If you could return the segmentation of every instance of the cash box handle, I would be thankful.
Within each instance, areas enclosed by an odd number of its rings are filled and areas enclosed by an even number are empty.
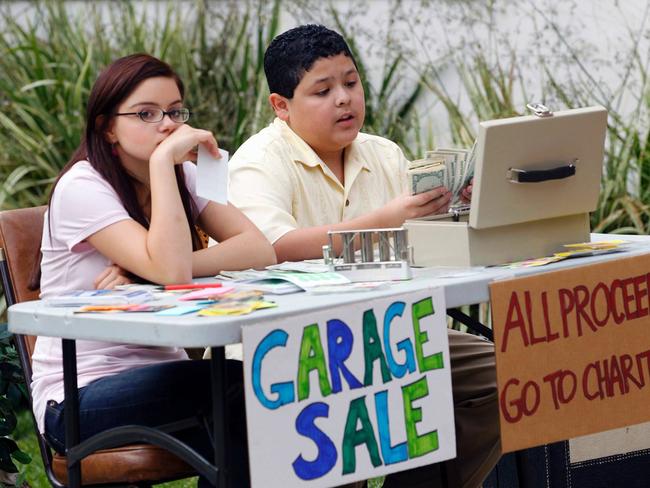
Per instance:
[[[546,170],[526,170],[511,168],[507,171],[506,178],[513,183],[534,183],[567,178],[576,174],[576,166],[573,164],[578,160],[575,160],[571,163]]]

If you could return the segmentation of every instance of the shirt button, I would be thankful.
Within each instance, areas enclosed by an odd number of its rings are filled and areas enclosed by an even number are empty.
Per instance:
[[[345,205],[347,208],[350,204],[350,203],[349,199],[346,199]]]

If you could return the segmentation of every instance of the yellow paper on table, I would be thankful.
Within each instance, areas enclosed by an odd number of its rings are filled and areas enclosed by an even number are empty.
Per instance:
[[[272,308],[277,306],[274,302],[266,301],[250,301],[252,302],[240,303],[222,303],[203,309],[197,313],[200,316],[212,316],[235,315],[242,315],[250,313],[255,310],[267,308]]]
[[[503,264],[499,267],[512,268],[533,267],[546,265],[555,262],[565,259],[565,256],[561,256],[557,255],[535,258],[527,260],[508,263]]]
[[[590,249],[583,249],[577,248],[567,251],[555,253],[555,256],[563,258],[571,258],[582,257],[595,256],[599,255],[620,252],[624,249],[617,247],[602,247],[604,248]]]
[[[212,307],[200,310],[198,313],[199,316],[214,316],[237,315],[242,315],[247,314],[253,311],[255,309],[251,306],[234,306],[230,307],[222,307],[218,308]]]
[[[627,244],[628,241],[617,239],[616,240],[600,241],[579,243],[569,244],[564,245],[563,247],[571,249],[605,249],[614,248],[618,247],[623,244]]]
[[[129,310],[132,306],[129,304],[124,304],[122,305],[86,305],[75,311],[75,313],[103,312],[121,312]]]

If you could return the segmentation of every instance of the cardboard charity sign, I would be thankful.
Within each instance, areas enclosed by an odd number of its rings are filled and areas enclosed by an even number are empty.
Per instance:
[[[445,303],[442,289],[428,289],[414,293],[392,295],[374,300],[347,304],[245,327],[242,331],[243,337],[246,404],[252,486],[270,488],[335,486],[441,461],[455,457],[455,437]]]
[[[497,364],[502,450],[507,452],[634,424],[650,419],[650,278],[650,254],[625,258],[522,278],[493,282],[490,287]]]

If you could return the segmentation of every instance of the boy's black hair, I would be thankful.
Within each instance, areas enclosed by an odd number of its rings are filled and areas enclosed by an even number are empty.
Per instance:
[[[275,37],[267,48],[264,57],[264,69],[270,92],[279,94],[289,99],[293,97],[295,88],[299,83],[305,72],[310,70],[314,63],[319,59],[343,54],[351,59],[356,67],[356,62],[347,44],[341,35],[321,25],[309,24],[293,28]]]

